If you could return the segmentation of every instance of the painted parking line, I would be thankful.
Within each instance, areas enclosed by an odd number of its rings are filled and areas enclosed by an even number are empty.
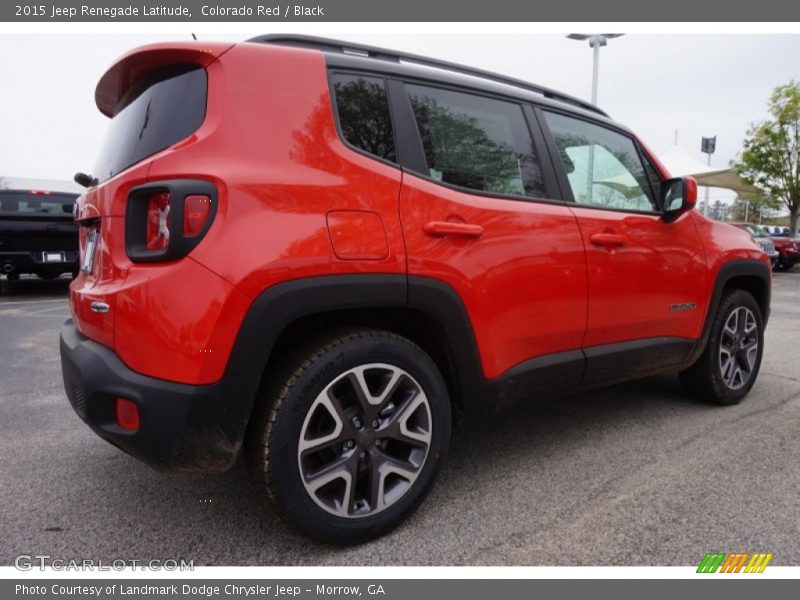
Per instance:
[[[34,304],[57,303],[67,303],[69,299],[63,298],[61,299],[39,300],[8,301],[0,300],[0,307],[15,305],[28,304]]]
[[[63,310],[66,306],[58,305],[53,305],[43,308],[39,308],[35,310],[31,311],[27,311],[26,314],[30,315],[43,316],[50,316],[47,314],[57,310]]]
[[[4,314],[0,313],[0,319],[11,318],[57,318],[63,320],[71,318],[71,315],[61,314],[43,314],[39,315],[25,314]]]

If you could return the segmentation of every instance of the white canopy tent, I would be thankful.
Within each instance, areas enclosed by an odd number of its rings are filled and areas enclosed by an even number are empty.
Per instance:
[[[741,197],[753,196],[762,193],[759,188],[747,185],[740,178],[730,167],[722,169],[710,166],[696,159],[676,146],[658,156],[672,176],[676,177],[691,176],[695,178],[700,186],[720,188],[731,190]]]

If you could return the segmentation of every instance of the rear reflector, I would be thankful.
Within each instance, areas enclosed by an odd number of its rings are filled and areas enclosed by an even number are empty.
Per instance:
[[[169,202],[170,198],[169,193],[161,192],[153,195],[149,198],[147,206],[146,237],[146,246],[148,250],[163,250],[167,248],[169,241],[169,227],[170,221],[169,216],[170,206]]]
[[[189,195],[185,197],[184,204],[183,233],[184,237],[195,237],[203,228],[209,217],[211,210],[211,197],[204,195]]]
[[[117,398],[115,408],[117,423],[123,429],[130,431],[137,431],[139,428],[139,418],[138,407],[133,401],[122,398]]]

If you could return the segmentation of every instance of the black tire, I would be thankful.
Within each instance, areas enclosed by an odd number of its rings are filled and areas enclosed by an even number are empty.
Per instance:
[[[451,408],[446,385],[435,364],[422,349],[406,339],[386,331],[360,329],[331,334],[299,349],[269,370],[248,431],[246,454],[249,469],[256,481],[265,488],[269,496],[292,521],[317,539],[334,544],[359,543],[385,534],[406,519],[425,498],[446,456],[451,432]],[[341,389],[346,397],[348,385],[356,385],[352,370],[371,365],[362,378],[381,376],[381,369],[372,367],[382,364],[396,370],[398,378],[381,411],[370,424],[357,429],[359,415],[369,418],[369,411],[380,405],[370,405],[363,413],[359,410],[366,402],[353,387],[352,404],[332,419],[334,434],[359,436],[321,450],[334,456],[331,463],[346,460],[356,486],[349,486],[341,480],[319,487],[321,495],[329,484],[333,495],[340,493],[336,487],[346,486],[338,507],[326,505],[307,485],[308,477],[301,454],[301,434],[306,445],[310,424],[324,416],[335,416],[327,407],[320,414],[320,399],[333,397],[338,409],[346,403],[335,398],[334,390]],[[386,502],[389,477],[376,467],[395,448],[403,445],[388,438],[380,440],[383,415],[388,408],[395,410],[386,420],[387,425],[394,420],[393,431],[404,428],[407,434],[409,419],[422,419],[428,444],[413,481],[409,479],[406,487],[401,477],[394,475],[393,489],[402,489],[391,502]],[[398,395],[406,384],[413,387],[407,397],[412,398],[421,390],[421,400],[428,409],[421,411]],[[371,507],[373,472],[380,479],[378,500]],[[363,498],[353,497],[365,485],[368,489]],[[308,449],[310,459],[317,460],[319,455]],[[344,423],[348,429],[341,428],[338,423]],[[355,490],[345,502],[351,488]]]
[[[742,290],[729,290],[724,295],[714,319],[708,341],[702,355],[694,365],[680,373],[680,379],[685,388],[693,395],[701,400],[722,405],[734,405],[742,401],[749,392],[756,380],[763,355],[764,341],[764,327],[762,314],[759,306],[751,294]],[[738,345],[743,349],[730,359],[736,361],[733,367],[743,371],[748,358],[740,356],[749,340],[757,340],[757,346],[754,359],[745,380],[743,375],[732,379],[732,384],[726,383],[727,375],[732,371],[727,369],[723,375],[723,363],[727,364],[721,346]],[[751,313],[756,328],[749,336],[741,332],[742,340],[736,339],[723,331],[736,310],[739,315]]]

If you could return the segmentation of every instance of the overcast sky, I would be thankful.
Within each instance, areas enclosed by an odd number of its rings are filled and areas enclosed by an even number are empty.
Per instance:
[[[656,153],[670,149],[677,129],[679,146],[701,160],[700,136],[718,135],[718,142],[712,165],[725,166],[739,151],[748,123],[765,117],[766,103],[773,86],[800,78],[800,35],[710,35],[632,34],[611,41],[600,53],[599,105],[615,119],[633,128]],[[70,180],[75,171],[91,171],[107,122],[94,105],[93,94],[97,80],[114,59],[134,46],[189,37],[185,34],[167,35],[36,34],[16,35],[2,34],[0,40],[0,175]],[[588,99],[590,94],[592,57],[588,44],[566,39],[563,35],[387,34],[376,35],[336,34],[337,37],[441,58],[512,75]],[[259,28],[251,34],[201,35],[201,39],[241,40],[265,32]]]

